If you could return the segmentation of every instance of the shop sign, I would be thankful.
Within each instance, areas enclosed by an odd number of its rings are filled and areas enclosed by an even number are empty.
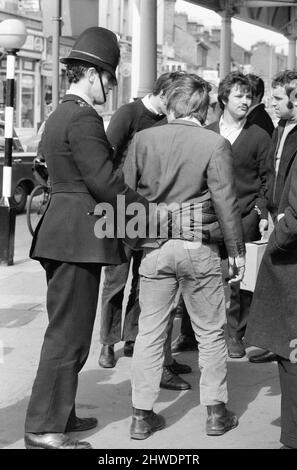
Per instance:
[[[24,10],[30,12],[39,12],[40,10],[40,0],[18,0],[18,6],[20,10]]]

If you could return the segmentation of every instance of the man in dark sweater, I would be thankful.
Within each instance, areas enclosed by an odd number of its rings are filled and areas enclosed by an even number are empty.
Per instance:
[[[109,266],[105,268],[105,279],[102,294],[100,341],[103,344],[99,359],[99,366],[106,368],[111,368],[115,366],[114,344],[122,340],[124,341],[124,356],[132,356],[134,344],[138,331],[138,321],[140,310],[138,299],[138,271],[142,255],[142,251],[125,250],[128,261],[118,266]],[[114,149],[114,168],[121,168],[124,163],[129,145],[135,133],[153,126],[163,120],[166,109],[165,92],[175,79],[179,77],[181,72],[162,74],[157,80],[151,93],[143,98],[122,106],[114,114],[107,129],[107,137]],[[160,387],[176,390],[190,389],[190,385],[176,374],[192,372],[190,367],[172,360],[170,344],[166,344],[164,370]],[[124,292],[128,277],[131,261],[132,263],[132,281],[130,293],[125,313],[123,331],[121,335],[121,323]]]
[[[250,121],[247,117],[248,110],[252,102],[252,90],[248,78],[239,72],[232,72],[221,81],[218,92],[218,100],[224,113],[220,120],[207,127],[219,133],[231,143],[234,160],[234,166],[237,195],[242,217],[245,242],[250,242],[260,239],[265,230],[268,226],[267,193],[268,160],[271,142],[270,135],[260,127]],[[252,299],[252,293],[240,289],[239,283],[231,286],[230,306],[227,313],[228,339],[228,352],[230,357],[239,358],[245,356],[245,349],[242,341],[244,336],[250,304]]]
[[[263,129],[272,137],[273,132],[275,128],[272,120],[270,116],[265,109],[265,105],[262,101],[264,94],[265,88],[263,80],[259,76],[252,74],[247,74],[246,76],[250,83],[252,90],[252,103],[248,111],[247,116],[248,121],[252,124],[256,124]]]

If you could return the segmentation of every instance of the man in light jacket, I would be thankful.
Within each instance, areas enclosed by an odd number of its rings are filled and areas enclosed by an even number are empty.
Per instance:
[[[210,87],[204,80],[192,74],[178,79],[167,92],[167,110],[168,124],[142,131],[135,136],[129,150],[124,169],[126,182],[152,203],[180,206],[182,219],[188,209],[189,223],[181,223],[179,236],[169,241],[149,238],[143,242],[144,254],[140,268],[140,307],[139,332],[136,340],[132,365],[132,391],[133,415],[130,434],[133,439],[145,439],[153,432],[165,426],[164,417],[153,413],[153,406],[158,396],[163,362],[163,348],[168,320],[178,287],[180,287],[199,344],[200,390],[200,402],[207,407],[208,415],[206,429],[207,435],[220,435],[238,425],[237,417],[225,407],[228,400],[226,374],[227,352],[223,328],[225,321],[225,301],[218,246],[212,239],[212,227],[220,224],[230,261],[230,277],[237,282],[242,278],[244,270],[244,246],[240,212],[235,193],[231,147],[226,139],[202,127],[208,108]]]

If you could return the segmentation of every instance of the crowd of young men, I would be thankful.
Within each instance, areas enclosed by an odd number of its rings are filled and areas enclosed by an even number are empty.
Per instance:
[[[71,438],[68,433],[88,430],[97,426],[97,418],[77,418],[75,407],[78,375],[88,356],[97,306],[101,269],[106,266],[102,300],[101,339],[103,345],[99,360],[101,367],[115,367],[114,344],[125,339],[124,353],[132,357],[132,421],[129,435],[134,439],[144,439],[165,426],[165,419],[152,411],[160,387],[185,391],[191,386],[178,375],[192,372],[187,365],[177,363],[172,357],[170,343],[173,320],[172,310],[180,289],[199,350],[200,402],[207,408],[206,435],[218,436],[238,426],[238,418],[227,407],[227,351],[232,359],[245,356],[244,337],[250,344],[266,348],[263,355],[271,354],[278,360],[282,395],[282,428],[281,441],[286,447],[297,448],[296,362],[292,361],[292,342],[297,336],[295,281],[296,275],[297,205],[296,184],[297,73],[290,71],[281,72],[273,81],[273,106],[280,121],[275,131],[261,103],[261,80],[233,71],[220,82],[218,93],[221,118],[205,127],[209,103],[210,85],[193,73],[166,74],[158,79],[151,94],[118,110],[105,134],[103,122],[93,106],[105,103],[107,94],[116,82],[119,49],[116,36],[105,28],[93,27],[83,31],[65,60],[71,88],[46,123],[42,139],[42,151],[46,161],[52,186],[52,198],[32,240],[31,257],[40,261],[45,270],[48,285],[47,306],[49,321],[25,422],[25,446],[31,449],[90,449],[90,443]],[[120,239],[101,238],[95,228],[98,205],[107,203],[116,208],[118,195],[124,196],[126,224],[131,220],[131,213],[125,208],[137,205],[144,210],[140,224],[144,229],[145,236],[131,237],[128,230]],[[245,264],[245,242],[259,239],[268,226],[268,210],[272,215],[275,227],[270,238],[254,294],[240,290]],[[132,290],[126,311],[123,338],[121,334],[122,301],[132,259],[133,263]],[[231,296],[227,317],[220,258],[228,259]],[[151,232],[152,214],[158,231]],[[226,344],[224,333],[226,318],[228,334]],[[159,212],[158,205],[166,206],[167,210]],[[107,225],[109,218],[100,212]]]

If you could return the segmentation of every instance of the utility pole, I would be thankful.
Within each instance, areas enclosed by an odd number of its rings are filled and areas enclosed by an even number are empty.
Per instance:
[[[52,19],[53,23],[53,40],[52,44],[53,70],[52,95],[52,100],[53,110],[56,109],[59,102],[59,58],[60,46],[61,24],[62,20],[61,13],[61,6],[62,0],[54,0],[55,3],[54,16]]]

